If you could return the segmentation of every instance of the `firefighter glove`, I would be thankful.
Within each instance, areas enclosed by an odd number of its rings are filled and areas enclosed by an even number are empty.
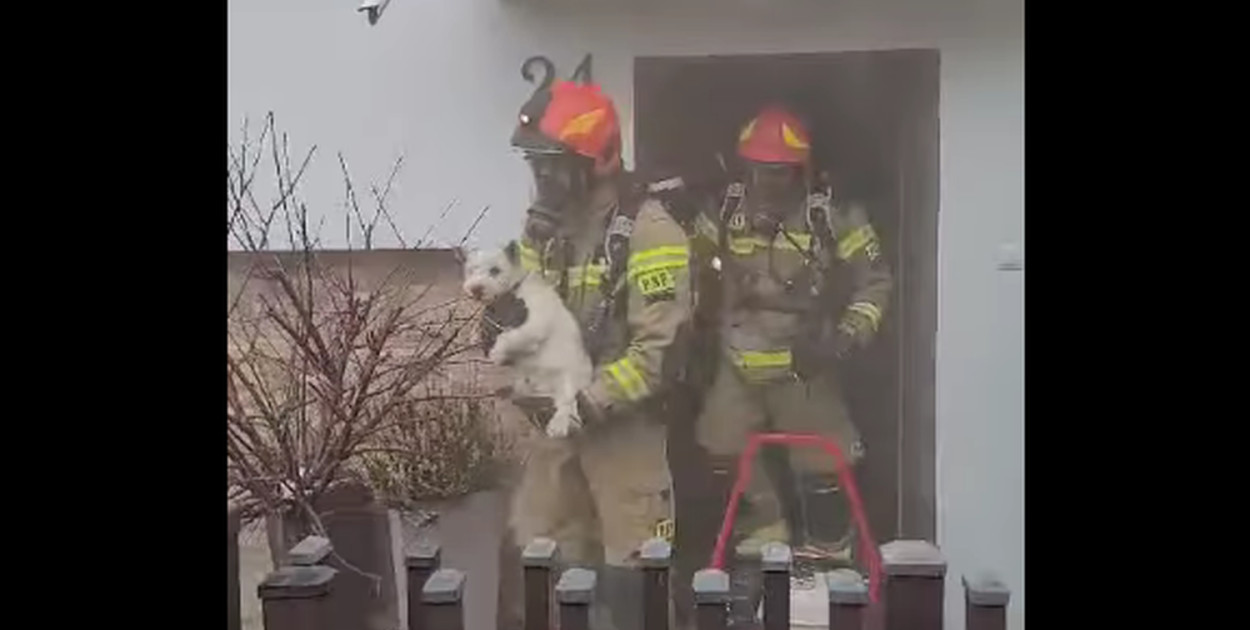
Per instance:
[[[513,398],[513,402],[525,415],[530,422],[540,431],[544,432],[555,411],[554,401],[548,397],[538,397],[520,396]],[[603,412],[587,398],[584,393],[579,392],[576,399],[578,416],[583,426],[597,423],[603,418]]]

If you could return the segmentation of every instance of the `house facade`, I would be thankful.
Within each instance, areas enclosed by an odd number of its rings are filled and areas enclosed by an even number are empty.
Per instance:
[[[492,211],[468,242],[493,243],[514,235],[529,193],[528,171],[506,144],[519,106],[533,88],[520,78],[521,61],[538,53],[552,58],[566,77],[587,52],[593,55],[593,75],[617,101],[622,120],[626,163],[632,165],[648,151],[634,142],[648,123],[637,114],[646,101],[639,60],[904,50],[933,51],[936,64],[933,127],[935,169],[932,173],[932,247],[914,255],[900,253],[900,266],[933,277],[902,307],[930,311],[915,329],[931,331],[900,345],[898,364],[931,366],[901,380],[899,401],[925,409],[898,411],[926,427],[920,455],[899,455],[897,482],[923,478],[933,491],[909,498],[903,491],[893,520],[920,511],[928,525],[879,524],[881,539],[894,530],[928,532],[950,558],[947,623],[963,627],[958,576],[987,569],[997,571],[1013,589],[1009,627],[1024,628],[1024,352],[1023,277],[1024,205],[1024,0],[391,0],[373,26],[352,0],[231,0],[228,4],[228,134],[236,142],[245,117],[255,124],[272,110],[297,155],[317,144],[317,154],[303,179],[303,195],[313,213],[324,213],[327,225],[342,225],[344,192],[336,152],[342,152],[356,185],[383,182],[397,157],[404,158],[389,204],[399,229],[414,242],[432,223],[435,245],[456,243],[485,205]],[[326,247],[344,247],[336,230],[325,231]]]

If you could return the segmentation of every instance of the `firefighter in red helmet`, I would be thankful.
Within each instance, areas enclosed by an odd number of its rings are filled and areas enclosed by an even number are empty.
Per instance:
[[[551,439],[537,431],[522,439],[523,464],[513,495],[503,558],[499,611],[501,628],[518,628],[521,619],[519,547],[539,536],[557,541],[562,562],[598,568],[597,627],[618,630],[642,630],[639,613],[638,548],[651,537],[672,538],[671,480],[666,457],[666,428],[661,418],[674,366],[679,365],[693,301],[690,293],[688,237],[658,198],[634,193],[624,180],[619,123],[613,101],[588,81],[556,81],[536,91],[522,109],[511,144],[522,152],[532,171],[536,194],[527,212],[519,248],[520,263],[555,286],[582,326],[587,349],[596,368],[594,381],[577,396],[582,429],[567,439]],[[517,401],[537,427],[544,426],[551,412],[549,401]]]
[[[872,342],[888,304],[893,279],[864,208],[835,199],[830,188],[817,184],[811,163],[810,134],[799,119],[783,107],[767,106],[741,128],[737,146],[744,168],[744,179],[729,186],[720,206],[696,218],[695,256],[719,279],[719,298],[709,319],[716,322],[716,366],[694,432],[712,459],[714,494],[723,494],[749,434],[761,431],[812,432],[832,437],[853,464],[865,454],[859,435],[848,414],[837,376],[843,358]],[[850,560],[851,528],[847,503],[839,494],[833,461],[819,449],[796,449],[787,454],[800,484],[799,511],[805,522],[787,526],[775,492],[763,467],[758,465],[746,494],[748,509],[736,528],[740,550],[750,554],[766,541],[791,542],[798,558],[805,555],[836,564]]]

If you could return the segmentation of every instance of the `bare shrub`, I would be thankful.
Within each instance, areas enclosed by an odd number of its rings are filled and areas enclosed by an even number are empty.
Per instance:
[[[361,463],[371,485],[385,502],[396,507],[412,509],[418,502],[458,497],[489,486],[495,479],[503,444],[492,398],[481,394],[471,394],[460,397],[452,396],[409,406],[405,411],[405,418],[378,434],[362,452]]]
[[[245,140],[228,151],[228,238],[247,253],[250,262],[241,285],[228,300],[227,337],[228,500],[244,509],[245,518],[294,512],[307,519],[315,533],[326,535],[314,505],[333,483],[359,477],[387,495],[402,487],[442,496],[471,486],[495,451],[488,434],[468,430],[468,417],[486,408],[461,395],[445,393],[431,386],[478,344],[469,329],[478,314],[459,300],[437,302],[429,298],[432,283],[418,284],[397,267],[380,282],[366,286],[353,271],[350,256],[345,269],[324,264],[306,206],[298,195],[299,181],[315,150],[314,146],[293,169],[287,137],[276,133],[270,114],[256,144]],[[391,185],[370,187],[375,205],[370,217],[360,209],[341,154],[349,216],[345,230],[352,243],[352,216],[368,250],[373,245],[373,230],[383,219],[394,229],[385,201]],[[261,160],[272,164],[275,194],[258,202]],[[405,456],[406,467],[378,464],[379,454],[405,448],[423,449]],[[285,227],[288,249],[274,249],[272,233]],[[424,459],[436,460],[441,468],[434,473]]]

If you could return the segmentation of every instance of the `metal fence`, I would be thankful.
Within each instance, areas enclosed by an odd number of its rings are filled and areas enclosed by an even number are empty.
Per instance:
[[[828,582],[829,630],[942,630],[946,563],[937,547],[925,541],[897,540],[880,547],[884,579],[878,602],[872,602],[866,578],[841,579]],[[258,587],[265,630],[336,630],[334,620],[345,618],[335,607],[354,604],[348,598],[335,598],[335,584],[339,571],[325,563],[331,555],[331,542],[325,538],[307,537],[288,552],[286,565],[270,573]],[[588,630],[596,583],[595,571],[578,567],[560,569],[557,543],[548,539],[535,539],[522,552],[525,630]],[[439,546],[422,542],[406,549],[408,630],[464,630],[465,572],[442,566]],[[652,539],[640,548],[643,622],[646,630],[669,630],[669,576],[673,550],[665,540]],[[780,542],[765,545],[757,566],[763,575],[762,630],[790,629],[790,578],[793,562],[790,548]],[[1010,591],[1000,580],[988,575],[962,579],[966,613],[965,630],[1005,630]],[[730,576],[720,569],[704,569],[693,576],[695,624],[698,630],[725,630],[730,627]],[[230,630],[240,629],[237,517],[229,515],[228,592]]]

